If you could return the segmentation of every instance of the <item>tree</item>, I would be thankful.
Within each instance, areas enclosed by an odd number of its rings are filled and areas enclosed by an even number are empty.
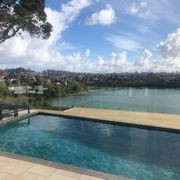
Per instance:
[[[17,34],[21,34],[22,31],[26,31],[30,33],[31,37],[32,36],[42,37],[44,39],[48,39],[49,38],[51,34],[52,28],[51,24],[47,21],[47,17],[45,11],[44,12],[45,6],[45,0],[0,0],[0,43],[1,43],[14,36]]]

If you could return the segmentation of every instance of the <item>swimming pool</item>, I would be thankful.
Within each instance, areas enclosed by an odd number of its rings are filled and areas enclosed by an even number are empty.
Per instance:
[[[119,125],[108,124],[95,121],[88,121],[52,116],[47,116],[40,114],[23,120],[0,126],[0,151],[3,151],[47,160],[58,163],[62,163],[72,165],[83,168],[91,169],[108,173],[129,177],[136,179],[180,179],[180,134],[162,131],[144,129]]]

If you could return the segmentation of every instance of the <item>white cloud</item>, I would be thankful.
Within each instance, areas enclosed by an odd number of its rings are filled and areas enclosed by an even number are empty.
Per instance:
[[[130,51],[135,52],[140,49],[142,49],[141,43],[138,41],[134,39],[128,35],[108,35],[108,36],[104,38],[108,41],[114,46],[120,49]]]
[[[102,73],[106,72],[110,73],[117,72],[173,72],[180,71],[180,56],[179,51],[180,45],[179,40],[180,34],[180,30],[177,30],[176,32],[169,35],[166,40],[161,42],[158,46],[158,48],[162,48],[159,52],[160,53],[158,58],[153,56],[153,55],[149,50],[145,49],[142,55],[137,61],[133,61],[130,59],[128,59],[126,51],[111,54],[110,58],[106,59],[101,56],[98,57],[97,60],[92,61],[86,56],[88,51],[90,50],[86,50],[83,56],[79,53],[66,57],[61,56],[61,60],[63,58],[67,60],[68,57],[68,63],[65,63],[65,69],[74,71],[79,72],[79,71],[84,72],[95,72]],[[166,47],[172,47],[169,49],[173,50],[173,53],[165,48],[163,48]],[[161,57],[163,56],[165,52],[166,56],[167,57]],[[67,64],[71,64],[71,66],[67,66]]]
[[[86,20],[86,24],[89,25],[98,25],[96,24],[103,25],[109,25],[115,22],[116,18],[115,12],[113,8],[112,8],[110,4],[107,4],[106,7],[106,9],[103,9],[98,12],[97,12],[93,14],[92,14],[90,18]]]
[[[86,7],[87,7],[91,4],[91,0],[73,0],[69,1],[67,4],[63,4],[61,9],[61,13],[62,13],[66,20],[66,23],[69,23],[73,21],[75,17],[77,17],[79,15],[80,11]]]
[[[148,2],[144,1],[142,1],[141,3],[140,1],[140,6],[143,7],[147,7],[148,6]]]
[[[5,67],[5,65],[17,67],[21,66],[38,70],[49,69],[63,70],[77,72],[96,72],[100,73],[127,72],[173,72],[180,71],[180,57],[179,50],[180,46],[179,39],[179,30],[169,35],[166,40],[162,41],[158,46],[160,54],[158,58],[155,58],[149,50],[145,50],[141,57],[135,61],[133,61],[127,57],[126,51],[121,52],[117,53],[112,53],[110,57],[106,59],[100,56],[92,62],[90,54],[91,54],[89,49],[82,53],[82,54],[78,52],[68,56],[63,55],[55,48],[47,49],[46,46],[36,49],[36,46],[26,51],[23,46],[20,49],[20,53],[16,54],[16,50],[15,46],[24,42],[24,39],[18,38],[16,40],[12,46],[2,47],[0,48],[1,62],[0,60],[1,67]],[[27,43],[25,47],[29,48]],[[3,50],[3,48],[7,48],[7,50]],[[10,54],[7,53],[10,52]]]
[[[0,66],[5,67],[7,65],[10,67],[15,67],[22,66],[29,67],[37,69],[42,69],[47,67],[50,65],[54,64],[55,68],[57,64],[58,64],[63,66],[64,62],[58,62],[60,61],[64,61],[64,58],[58,50],[61,45],[68,45],[62,42],[58,42],[61,38],[62,32],[68,28],[71,22],[73,22],[83,9],[87,7],[91,4],[91,0],[72,0],[67,3],[62,5],[60,11],[53,10],[50,8],[46,8],[47,17],[48,21],[53,25],[53,31],[51,37],[47,40],[38,39],[30,37],[28,33],[23,33],[23,37],[19,37],[17,36],[12,38],[8,40],[0,46]],[[78,55],[75,55],[76,60]],[[70,59],[71,62],[71,58]]]
[[[130,6],[130,13],[134,14],[138,13],[139,9],[137,7],[135,3],[132,3]]]
[[[172,23],[179,24],[180,24],[180,18],[179,13],[180,1],[159,0],[154,0],[136,1],[132,3],[130,0],[127,0],[126,3],[123,4],[121,8],[126,12],[138,17],[145,19],[152,20],[165,20]]]
[[[163,56],[163,57],[167,58],[168,57],[180,57],[180,30],[179,28],[176,32],[169,35],[168,34],[168,38],[164,41],[161,41],[159,45],[156,47],[158,47],[160,51]]]
[[[91,0],[72,0],[67,3],[62,5],[61,10],[59,11],[52,10],[51,8],[46,8],[47,18],[49,22],[53,25],[53,32],[51,36],[50,40],[54,40],[55,41],[59,40],[60,37],[61,39],[61,33],[68,28],[70,23],[80,14],[81,10],[82,10],[87,7],[91,4]]]
[[[148,50],[146,48],[142,56],[143,57],[140,57],[139,61],[135,62],[134,66],[137,68],[134,68],[138,70],[137,71],[141,72],[145,71],[144,72],[150,71],[154,71],[152,70],[152,66],[153,62],[151,61],[152,53]]]

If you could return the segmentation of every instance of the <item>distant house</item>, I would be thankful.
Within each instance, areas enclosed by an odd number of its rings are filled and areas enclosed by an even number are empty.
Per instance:
[[[16,95],[24,94],[28,95],[26,94],[38,94],[43,95],[44,90],[47,90],[47,88],[45,88],[42,86],[36,86],[32,87],[28,86],[11,86],[13,87],[9,87],[9,89],[12,93]]]

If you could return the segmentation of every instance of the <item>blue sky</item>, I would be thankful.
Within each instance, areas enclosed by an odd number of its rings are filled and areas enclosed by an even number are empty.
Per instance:
[[[78,51],[82,52],[89,48],[93,53],[93,58],[100,55],[100,56],[107,57],[113,52],[127,51],[129,57],[133,59],[137,59],[142,52],[146,49],[153,51],[158,43],[163,40],[167,38],[167,35],[176,31],[180,24],[178,17],[180,18],[180,12],[179,14],[180,4],[180,0],[171,0],[173,1],[165,0],[161,1],[153,0],[146,0],[142,1],[138,0],[101,0],[97,1],[93,1],[92,5],[82,10],[78,17],[73,21],[67,30],[62,33],[62,37],[61,41],[67,42],[67,43],[72,45],[74,48],[64,49],[60,50],[66,54]],[[111,6],[115,13],[116,21],[106,25],[98,24],[92,25],[88,25],[84,22],[94,13],[106,8],[107,3]],[[61,5],[67,3],[67,0],[62,1],[58,0],[46,0],[46,6],[54,9],[58,11]],[[137,47],[128,48],[133,41]],[[114,39],[116,39],[121,45],[115,45]],[[155,5],[157,9],[153,9]],[[167,7],[172,9],[166,9]],[[129,43],[128,40],[132,40]]]
[[[14,68],[19,66],[33,69],[38,71],[46,69],[66,70],[66,71],[102,73],[123,72],[173,72],[180,71],[180,0],[89,0],[46,0],[46,12],[48,21],[53,25],[53,31],[49,40],[44,40],[31,36],[27,33],[23,31],[21,36],[18,35],[8,40],[0,46],[0,68]]]

